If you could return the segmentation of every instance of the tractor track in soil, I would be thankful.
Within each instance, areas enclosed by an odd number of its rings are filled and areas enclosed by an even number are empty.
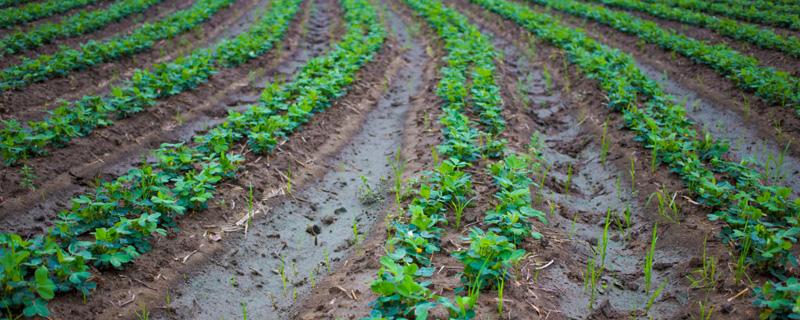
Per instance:
[[[306,7],[292,23],[285,38],[270,52],[236,68],[227,68],[211,77],[210,81],[193,90],[162,100],[156,105],[136,115],[116,122],[112,126],[100,129],[85,137],[75,139],[65,148],[53,150],[52,155],[29,160],[29,164],[36,172],[38,189],[32,193],[19,187],[20,175],[16,168],[1,168],[0,178],[3,183],[2,195],[6,197],[0,205],[0,221],[5,221],[4,229],[26,235],[38,233],[48,227],[57,210],[66,206],[70,198],[92,188],[93,180],[97,178],[109,179],[122,174],[140,161],[140,157],[147,156],[148,151],[158,147],[161,143],[188,139],[194,132],[204,129],[207,125],[221,122],[227,115],[226,110],[243,97],[258,91],[262,83],[272,80],[282,70],[294,73],[285,66],[293,66],[296,70],[305,63],[300,57],[307,57],[327,47],[332,40],[328,31],[320,31],[320,27],[314,27],[305,35],[302,30],[311,24]],[[341,25],[337,9],[319,19],[334,25]],[[251,77],[251,72],[262,70],[263,76]]]
[[[0,93],[0,116],[4,119],[12,118],[22,121],[44,118],[48,111],[58,106],[62,100],[72,101],[87,95],[100,95],[107,94],[113,85],[118,84],[132,75],[135,69],[147,68],[157,63],[162,63],[187,54],[197,48],[213,45],[223,34],[237,33],[247,27],[251,15],[267,5],[270,0],[237,0],[229,7],[222,9],[196,28],[173,38],[157,42],[151,49],[126,57],[81,70],[75,70],[65,77],[57,77],[31,84],[24,88]]]
[[[249,185],[253,188],[258,207],[269,208],[292,201],[301,206],[305,201],[291,196],[274,195],[285,186],[281,172],[293,171],[292,190],[302,190],[325,172],[334,169],[326,162],[337,154],[360,129],[370,110],[374,108],[384,91],[382,86],[376,85],[391,78],[401,66],[398,45],[389,39],[370,63],[358,73],[355,81],[346,95],[335,102],[328,110],[318,114],[287,142],[279,147],[274,154],[263,156],[247,154],[240,178],[222,184],[217,191],[218,199],[209,204],[208,209],[190,214],[177,222],[180,232],[156,240],[153,251],[141,256],[123,271],[112,271],[100,273],[96,279],[98,288],[86,305],[81,303],[81,297],[75,293],[56,298],[50,305],[55,314],[64,317],[107,319],[134,318],[141,305],[146,305],[160,317],[174,317],[174,310],[163,306],[166,296],[194,270],[208,264],[224,264],[232,268],[238,268],[229,261],[222,261],[218,255],[229,245],[234,245],[245,236],[239,231],[226,233],[221,229],[231,226],[245,214]],[[212,241],[207,239],[208,232],[222,233],[223,241]],[[256,216],[253,223],[257,223],[265,217]],[[134,301],[126,304],[120,302],[130,301],[135,295]],[[260,231],[250,229],[251,235]],[[250,270],[238,270],[245,273],[254,272]]]

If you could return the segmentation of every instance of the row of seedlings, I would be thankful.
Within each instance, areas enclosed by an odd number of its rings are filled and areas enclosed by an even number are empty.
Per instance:
[[[190,90],[205,82],[214,74],[224,68],[234,67],[265,54],[285,35],[288,25],[299,8],[299,0],[287,1],[283,0],[275,5],[270,14],[260,17],[249,30],[231,39],[225,39],[212,48],[199,48],[184,56],[165,63],[156,64],[149,69],[136,69],[131,77],[120,85],[112,87],[109,94],[105,96],[86,96],[76,101],[59,106],[53,110],[42,120],[29,121],[25,126],[13,119],[3,121],[0,131],[0,155],[6,165],[14,165],[25,159],[46,154],[51,147],[63,147],[74,138],[90,134],[95,128],[112,125],[113,120],[130,116],[156,104],[158,100]]]
[[[678,7],[695,11],[707,12],[711,14],[725,16],[736,19],[750,22],[773,26],[787,28],[793,30],[800,30],[800,16],[795,13],[789,13],[782,10],[763,10],[748,6],[733,5],[729,5],[712,1],[692,0],[641,0],[650,3],[662,3],[674,7]]]
[[[709,219],[725,223],[720,234],[723,240],[732,244],[739,250],[737,273],[749,269],[775,275],[778,282],[769,282],[757,291],[756,305],[763,306],[768,317],[779,318],[799,314],[792,308],[800,293],[800,289],[790,284],[796,283],[789,270],[797,262],[792,250],[800,230],[796,217],[800,214],[800,199],[792,197],[792,190],[785,187],[766,184],[767,179],[756,170],[751,163],[726,160],[727,146],[708,135],[699,135],[687,118],[683,107],[674,103],[655,82],[647,78],[635,65],[633,58],[623,52],[604,46],[581,31],[567,27],[553,17],[504,0],[470,0],[489,10],[517,23],[543,40],[565,51],[568,61],[578,66],[580,71],[589,78],[596,80],[608,97],[608,107],[622,113],[626,126],[637,133],[637,140],[652,152],[656,164],[664,164],[681,177],[685,184],[695,195],[698,202],[712,209]]]
[[[113,23],[135,14],[141,13],[163,0],[120,0],[107,7],[93,10],[84,10],[64,18],[57,22],[49,22],[40,24],[28,30],[20,30],[12,32],[0,38],[0,56],[17,53],[37,48],[58,39],[73,37],[92,32]]]
[[[611,27],[624,33],[631,34],[646,42],[657,45],[662,48],[674,51],[698,63],[707,65],[723,76],[731,80],[741,89],[753,92],[759,97],[770,103],[781,106],[794,108],[800,117],[800,80],[786,72],[762,66],[756,58],[742,54],[724,44],[718,44],[714,45],[704,41],[697,40],[674,31],[662,28],[656,23],[636,17],[630,13],[609,9],[603,6],[584,3],[573,0],[528,0],[528,1],[576,16],[592,20]]]
[[[191,143],[164,144],[153,152],[155,163],[146,162],[113,181],[102,182],[96,191],[73,198],[70,208],[60,213],[54,227],[48,233],[26,240],[15,234],[0,234],[0,253],[4,260],[0,306],[11,316],[20,312],[26,316],[48,316],[47,303],[58,292],[77,290],[87,295],[96,286],[89,281],[90,265],[99,268],[120,268],[151,248],[151,239],[176,225],[176,219],[191,210],[202,210],[214,196],[215,186],[225,179],[235,179],[238,165],[245,158],[233,150],[241,150],[240,144],[246,144],[252,152],[258,154],[270,152],[275,144],[266,141],[285,140],[314,114],[327,108],[334,99],[343,95],[362,66],[373,59],[374,55],[382,46],[386,33],[378,21],[375,9],[367,0],[342,0],[348,32],[328,55],[311,59],[292,82],[283,86],[271,85],[266,88],[260,102],[242,113],[231,110],[226,121],[195,137]],[[273,9],[279,11],[298,4],[296,0],[274,2]]]
[[[169,39],[197,28],[221,10],[229,6],[237,0],[198,0],[189,8],[178,11],[154,23],[146,23],[125,35],[119,35],[103,41],[90,40],[82,44],[77,48],[65,47],[52,54],[42,54],[32,59],[24,58],[19,64],[8,67],[0,71],[0,92],[22,88],[36,82],[40,82],[50,78],[68,75],[71,71],[83,69],[127,57],[152,48],[158,41]]]
[[[32,21],[68,11],[73,9],[82,7],[99,2],[99,0],[45,0],[47,1],[30,3],[20,7],[13,7],[0,10],[0,28],[9,28]],[[5,0],[8,2],[3,5],[23,3],[25,1]]]
[[[718,17],[700,12],[674,7],[659,3],[648,3],[636,0],[590,0],[613,7],[642,12],[659,18],[676,21],[686,24],[708,29],[728,37],[750,43],[762,48],[777,50],[796,58],[800,57],[800,39],[791,35],[784,35],[777,33],[771,29],[731,19]]]
[[[431,261],[431,256],[441,251],[440,240],[444,224],[454,223],[456,229],[460,228],[461,215],[473,196],[472,177],[465,169],[485,158],[502,158],[506,152],[505,141],[498,138],[505,128],[505,122],[500,114],[502,103],[494,77],[494,64],[495,52],[489,40],[456,11],[446,7],[437,1],[406,0],[407,4],[432,26],[445,43],[447,65],[441,69],[442,76],[436,91],[443,102],[440,121],[444,138],[436,150],[447,159],[434,164],[434,171],[422,173],[427,178],[406,208],[407,216],[391,225],[392,232],[386,244],[387,254],[380,258],[381,268],[370,288],[379,296],[372,304],[371,318],[410,318],[425,319],[431,309],[441,305],[447,309],[451,319],[469,319],[475,316],[473,309],[481,289],[496,287],[510,276],[507,272],[513,263],[522,258],[525,252],[515,247],[524,238],[535,236],[528,221],[532,217],[544,218],[542,214],[530,207],[529,179],[516,179],[527,174],[527,169],[509,167],[522,163],[529,165],[525,157],[509,156],[504,160],[490,165],[490,171],[502,186],[497,195],[500,204],[486,216],[486,224],[491,226],[488,232],[473,228],[468,239],[469,249],[452,253],[464,265],[462,294],[451,300],[433,293],[426,278],[431,276],[435,268]],[[453,219],[447,221],[448,209],[452,209]],[[473,121],[467,114],[477,114],[479,120]]]

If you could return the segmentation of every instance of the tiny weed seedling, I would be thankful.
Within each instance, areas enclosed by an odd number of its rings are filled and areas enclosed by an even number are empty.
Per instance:
[[[281,256],[279,256],[279,264],[278,273],[281,279],[284,295],[286,292],[288,283],[288,279],[286,274],[284,258]]]
[[[707,237],[704,242],[701,260],[702,266],[694,270],[687,278],[690,282],[690,288],[707,288],[712,291],[716,286],[717,278],[717,259],[713,256],[709,255],[707,248]]]
[[[649,293],[651,288],[652,282],[652,273],[654,261],[655,253],[657,238],[657,222],[653,228],[652,234],[651,243],[649,250],[646,255],[644,267],[644,272],[645,292]]]
[[[240,305],[242,309],[242,314],[243,320],[247,320],[248,319],[247,308],[246,303],[242,302],[241,301]]]
[[[610,144],[608,140],[607,133],[608,125],[608,121],[604,121],[603,126],[601,140],[601,152],[600,156],[601,162],[604,166],[606,163],[609,150]]]
[[[599,282],[605,269],[605,265],[609,240],[609,229],[611,222],[611,209],[608,209],[604,225],[602,236],[598,245],[595,249],[595,255],[588,260],[586,274],[584,278],[584,289],[589,291],[589,297],[588,308],[592,309],[595,299]]]
[[[571,223],[570,230],[568,235],[568,239],[572,240],[576,230],[576,227],[577,215],[578,214],[574,215],[572,220]]]
[[[145,304],[140,304],[140,306],[139,310],[135,311],[135,313],[137,320],[149,320],[150,314],[150,313]]]
[[[503,313],[503,305],[504,299],[503,301],[504,292],[505,276],[501,276],[498,280],[499,281],[497,289],[498,291],[498,305],[497,307],[498,315],[502,317]]]
[[[547,94],[551,94],[550,93],[553,88],[553,83],[552,76],[547,67],[543,65],[542,71],[542,75],[545,82],[545,89]]]
[[[329,274],[331,271],[331,267],[330,262],[328,249],[326,247],[323,251],[324,261],[327,271]]]
[[[568,165],[567,172],[567,176],[564,187],[565,191],[565,194],[568,194],[571,186],[572,180],[573,170],[572,163],[569,163]]]
[[[357,190],[357,197],[359,201],[362,205],[369,206],[377,204],[383,201],[384,197],[380,187],[373,187],[369,182],[366,176],[360,176],[361,182]]]
[[[635,167],[635,160],[632,156],[630,159],[630,167],[629,172],[631,180],[631,188],[632,192],[636,193],[635,178],[635,172],[636,174]]]
[[[699,308],[698,313],[698,319],[701,320],[710,320],[714,310],[714,307],[709,305],[709,302],[705,302],[699,301],[698,304]]]
[[[677,196],[677,191],[670,196],[669,192],[664,188],[656,191],[648,197],[646,204],[650,203],[654,197],[656,198],[657,210],[658,214],[669,222],[679,224],[680,222],[680,211],[675,200]]]
[[[661,294],[662,292],[665,288],[668,282],[664,281],[658,286],[658,287],[650,296],[646,304],[645,309],[645,314],[647,314],[654,304],[656,300]]]
[[[455,217],[456,229],[460,229],[461,219],[462,221],[463,212],[469,205],[474,198],[463,200],[459,196],[453,200],[451,200],[450,205],[454,212]]]
[[[21,175],[20,184],[22,187],[32,191],[36,190],[37,187],[34,183],[36,176],[32,167],[26,164],[21,167],[20,172]]]
[[[403,176],[405,169],[406,164],[404,159],[402,159],[401,150],[399,146],[392,159],[389,160],[394,176],[394,183],[395,203],[400,211],[402,199],[404,193],[403,182]]]
[[[352,244],[358,246],[360,243],[360,239],[361,237],[359,233],[357,220],[355,219],[354,218],[352,225],[352,229],[353,237]]]

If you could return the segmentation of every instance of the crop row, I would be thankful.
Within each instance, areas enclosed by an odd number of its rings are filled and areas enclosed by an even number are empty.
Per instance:
[[[0,10],[0,28],[8,28],[13,26],[64,12],[98,2],[100,0],[48,0],[43,2],[30,3],[24,6],[8,8]]]
[[[500,113],[503,103],[494,78],[494,64],[495,52],[489,41],[462,15],[436,1],[406,0],[407,4],[433,27],[445,44],[447,66],[442,67],[437,92],[443,103],[440,121],[444,138],[437,149],[447,159],[438,163],[435,156],[434,171],[422,173],[427,178],[406,208],[407,216],[391,223],[392,233],[386,244],[387,254],[380,259],[381,267],[370,288],[379,296],[372,304],[371,319],[408,318],[426,319],[430,309],[440,305],[447,309],[451,319],[470,319],[475,316],[473,308],[482,289],[502,287],[513,264],[524,256],[525,251],[516,247],[524,238],[539,236],[531,230],[530,217],[544,218],[543,214],[531,208],[529,186],[532,182],[528,176],[531,165],[527,157],[511,155],[489,166],[488,174],[492,175],[499,190],[496,195],[499,202],[494,210],[487,212],[485,222],[489,227],[488,232],[473,227],[467,240],[470,248],[451,254],[465,266],[461,279],[464,286],[463,295],[457,295],[453,301],[433,293],[428,287],[431,282],[424,280],[432,275],[434,268],[429,257],[441,250],[442,225],[454,222],[456,230],[460,227],[462,213],[470,204],[473,193],[471,175],[464,170],[482,158],[502,158],[506,152],[505,141],[497,139],[506,126]],[[479,119],[473,122],[467,113],[476,114]],[[447,217],[451,211],[454,217],[450,222]]]
[[[746,7],[733,5],[729,5],[700,0],[641,0],[652,3],[660,3],[675,7],[679,7],[696,11],[700,11],[729,17],[755,23],[788,28],[794,30],[800,30],[800,16],[775,10],[763,10],[752,7]]]
[[[195,145],[191,147],[181,144],[166,144],[154,152],[156,165],[146,163],[111,182],[104,182],[92,193],[79,196],[71,201],[71,208],[61,213],[55,225],[46,235],[27,240],[12,234],[1,234],[0,239],[4,269],[2,275],[3,290],[0,307],[12,313],[21,310],[25,316],[47,316],[46,301],[54,297],[54,293],[75,290],[87,294],[95,285],[87,282],[89,265],[120,267],[151,248],[148,241],[154,233],[164,234],[164,226],[174,226],[174,219],[188,210],[203,209],[213,194],[215,184],[224,178],[232,177],[242,156],[228,152],[233,143],[241,137],[241,133],[226,129],[229,122],[195,139]],[[275,28],[275,22],[284,25],[276,28],[274,37],[278,40],[299,8],[299,0],[276,1],[268,14],[260,19],[251,31],[266,28]],[[266,36],[265,46],[270,47],[275,40],[267,41],[273,36]],[[89,232],[94,234],[94,241],[86,240]]]
[[[699,12],[669,6],[659,3],[648,3],[637,0],[591,0],[610,6],[643,12],[664,19],[677,21],[687,24],[712,30],[722,35],[751,43],[762,48],[778,50],[796,58],[800,57],[800,39],[792,35],[783,36],[770,29],[730,19],[718,17]]]
[[[33,0],[0,0],[0,8],[4,8],[29,2]]]
[[[738,7],[750,10],[755,10],[793,14],[800,14],[800,4],[795,1],[778,1],[774,2],[761,0],[757,1],[743,0],[723,0],[717,2],[726,4],[730,6]]]
[[[259,20],[257,24],[248,31],[233,38],[224,40],[212,48],[199,48],[187,55],[163,64],[157,64],[148,70],[136,70],[130,79],[120,86],[112,87],[110,94],[106,96],[86,96],[79,100],[59,107],[51,111],[49,116],[42,120],[28,122],[27,127],[14,120],[5,120],[0,131],[0,156],[7,165],[15,164],[21,160],[44,154],[48,147],[63,147],[74,138],[87,135],[98,127],[111,125],[114,120],[132,115],[154,105],[160,99],[193,89],[198,85],[207,81],[209,77],[223,68],[237,66],[253,58],[263,55],[284,35],[290,15],[270,15]]]
[[[32,83],[42,81],[55,76],[65,76],[73,70],[81,69],[122,58],[151,48],[160,40],[169,39],[199,26],[219,11],[231,5],[235,0],[198,0],[189,8],[178,11],[167,17],[152,24],[145,24],[137,28],[129,35],[119,36],[103,41],[91,40],[81,45],[79,49],[66,47],[51,55],[44,54],[38,56],[34,59],[24,59],[20,64],[6,68],[0,71],[0,91],[24,87]]]
[[[528,0],[576,16],[587,18],[609,26],[622,32],[632,34],[647,42],[679,53],[696,62],[708,65],[724,76],[732,80],[736,85],[745,90],[754,91],[756,95],[772,103],[783,106],[794,107],[800,117],[800,80],[785,72],[761,66],[755,58],[744,55],[723,44],[711,45],[706,42],[697,40],[676,32],[660,28],[656,23],[638,18],[625,12],[611,10],[602,6],[581,3],[573,0]]]
[[[99,29],[133,14],[140,13],[163,0],[121,0],[105,8],[101,8],[91,11],[81,11],[63,19],[56,23],[49,22],[38,25],[27,31],[15,31],[5,36],[0,39],[0,56],[7,54],[14,54],[26,50],[36,48],[51,42],[55,39],[73,37]]]
[[[213,196],[214,185],[223,179],[235,177],[237,164],[244,158],[232,152],[238,143],[246,142],[254,153],[271,152],[270,144],[262,144],[262,137],[270,136],[274,139],[285,139],[316,113],[328,107],[333,99],[342,95],[360,68],[371,59],[384,42],[385,32],[378,21],[375,9],[365,0],[342,0],[347,31],[341,41],[329,55],[312,59],[292,82],[283,87],[275,85],[267,86],[259,104],[251,106],[245,113],[230,111],[227,121],[194,138],[193,144],[166,144],[154,151],[155,165],[147,163],[112,182],[105,182],[93,193],[72,199],[72,207],[60,214],[55,227],[48,234],[26,241],[15,235],[0,234],[2,257],[8,259],[2,282],[4,289],[0,303],[7,311],[24,307],[23,315],[47,315],[46,303],[56,292],[76,289],[86,294],[95,286],[87,281],[89,264],[99,267],[120,267],[150,249],[149,240],[156,234],[165,234],[166,228],[175,226],[175,218],[190,210],[202,210]],[[295,14],[299,5],[299,0],[273,1],[271,15]]]
[[[569,61],[577,66],[588,78],[596,80],[609,98],[608,107],[622,113],[627,127],[637,133],[637,139],[648,148],[659,163],[663,163],[680,176],[699,202],[715,210],[708,218],[726,223],[721,233],[722,238],[738,247],[742,264],[758,270],[779,273],[797,262],[791,250],[800,231],[796,218],[800,212],[800,199],[791,199],[791,188],[763,184],[764,178],[746,162],[737,163],[723,159],[728,145],[716,141],[707,134],[700,136],[686,117],[684,108],[673,103],[657,84],[643,75],[629,55],[606,47],[577,30],[566,27],[553,17],[504,0],[471,0],[485,8],[516,22],[545,41],[565,50]],[[791,308],[775,310],[776,316],[791,313]]]

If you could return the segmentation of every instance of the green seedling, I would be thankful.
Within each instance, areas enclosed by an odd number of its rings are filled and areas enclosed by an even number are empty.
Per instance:
[[[354,245],[358,245],[360,243],[360,239],[361,237],[358,228],[358,224],[356,219],[354,219],[352,225],[353,241],[352,239]]]
[[[551,94],[550,93],[553,88],[553,83],[552,76],[546,66],[543,66],[542,73],[543,78],[545,82],[545,89],[547,94]]]
[[[567,172],[567,176],[564,187],[566,195],[567,193],[568,195],[571,186],[572,180],[573,170],[572,163],[569,163],[568,165]]]
[[[384,198],[382,193],[378,189],[373,187],[369,182],[366,176],[360,176],[361,182],[357,190],[357,197],[360,203],[367,206],[373,205],[381,202]]]
[[[459,229],[461,222],[464,209],[469,206],[469,205],[474,198],[469,199],[465,200],[461,200],[464,198],[458,197],[453,200],[451,200],[450,205],[454,212],[455,217],[456,229]]]
[[[395,153],[393,159],[389,160],[394,176],[394,183],[395,203],[399,210],[401,210],[401,206],[402,198],[404,193],[403,182],[403,176],[405,169],[406,164],[404,159],[402,159],[401,149],[399,146]]]
[[[605,269],[606,258],[609,240],[609,229],[611,222],[611,210],[608,208],[603,231],[602,236],[598,245],[595,249],[595,255],[588,260],[586,274],[584,280],[584,288],[589,291],[589,301],[588,305],[589,309],[592,309],[595,299],[599,282]]]
[[[656,300],[661,294],[665,287],[666,287],[667,283],[666,281],[663,281],[658,287],[650,296],[646,304],[645,309],[645,314],[649,313],[649,311],[652,307]]]
[[[242,309],[243,320],[247,320],[248,319],[247,308],[246,303],[242,302],[241,301],[240,305]]]
[[[576,225],[577,215],[574,215],[572,220],[571,223],[570,230],[568,234],[568,237],[571,241],[576,231]]]
[[[36,186],[34,182],[36,178],[36,176],[32,167],[26,164],[21,167],[20,171],[21,175],[20,185],[25,188],[32,191],[36,190]]]
[[[149,320],[150,314],[150,313],[145,304],[140,304],[140,309],[136,311],[135,312],[135,313],[137,320]]]
[[[498,315],[502,317],[503,311],[503,302],[504,302],[503,298],[504,294],[505,276],[501,277],[500,277],[497,290],[498,290],[498,304],[497,308],[498,311]]]
[[[656,191],[648,197],[646,204],[649,205],[650,201],[655,197],[657,201],[657,211],[659,215],[668,221],[673,223],[680,224],[680,211],[675,200],[677,196],[677,192],[673,193],[670,197],[670,193],[663,188]]]
[[[711,290],[716,287],[717,278],[717,262],[716,258],[708,253],[707,246],[707,237],[704,242],[701,260],[703,265],[699,268],[694,270],[687,278],[690,282],[690,288],[707,288]]]
[[[709,302],[705,302],[699,301],[698,304],[699,308],[698,315],[698,319],[701,320],[710,320],[714,310],[714,307],[709,305]]]
[[[316,269],[313,269],[309,271],[309,281],[312,289],[315,288],[316,284],[316,276],[315,271],[316,273]]]
[[[328,273],[332,272],[331,271],[331,266],[329,257],[329,253],[327,248],[326,247],[323,251],[324,261]]]
[[[284,294],[285,294],[288,287],[288,279],[286,274],[284,258],[281,256],[279,256],[279,264],[278,273],[281,279]]]
[[[656,245],[657,239],[657,222],[653,228],[651,242],[651,244],[647,253],[644,266],[644,272],[645,292],[650,292],[651,287],[653,266],[654,262]]]
[[[601,140],[601,152],[600,156],[601,162],[604,166],[606,163],[609,150],[610,144],[608,140],[607,133],[608,125],[608,121],[604,121],[603,126]]]

